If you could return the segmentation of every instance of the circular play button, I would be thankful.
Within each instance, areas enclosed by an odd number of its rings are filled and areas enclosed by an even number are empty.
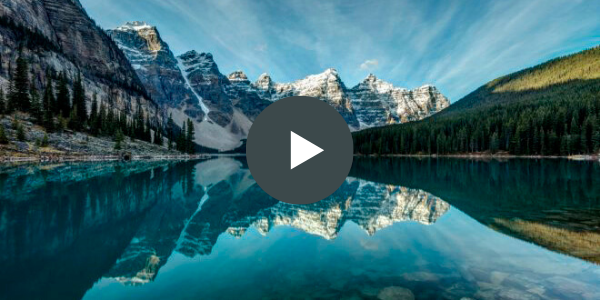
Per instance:
[[[320,100],[309,97],[290,97],[275,102],[265,109],[254,122],[249,133],[247,143],[247,159],[251,174],[261,188],[267,193],[278,200],[292,204],[308,204],[317,202],[331,195],[342,185],[350,171],[353,158],[353,141],[348,125],[335,108]]]

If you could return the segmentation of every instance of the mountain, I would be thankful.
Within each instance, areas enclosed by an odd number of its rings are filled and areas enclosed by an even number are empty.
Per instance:
[[[447,116],[459,113],[466,113],[477,109],[490,107],[495,105],[522,102],[550,101],[559,97],[576,97],[583,92],[592,89],[597,89],[600,78],[600,45],[591,49],[570,55],[553,59],[545,63],[498,78],[484,85],[455,103],[440,116]]]
[[[137,74],[123,53],[112,40],[87,14],[78,0],[7,0],[0,3],[0,39],[2,43],[0,50],[0,85],[4,91],[9,90],[8,85],[11,70],[16,64],[17,59],[20,55],[29,62],[31,85],[39,91],[43,90],[48,74],[55,79],[60,71],[65,73],[71,87],[74,80],[81,75],[86,94],[87,106],[91,106],[91,101],[95,94],[99,102],[117,114],[121,112],[130,117],[140,109],[156,123],[161,118],[158,106],[151,100]]]
[[[449,100],[438,91],[436,87],[429,85],[423,86],[414,90],[409,90],[402,88],[396,88],[393,85],[378,78],[371,73],[367,78],[349,91],[351,100],[362,129],[390,124],[397,124],[420,120],[441,111],[450,105]]]
[[[270,82],[270,77],[264,73],[254,85],[260,90],[272,101],[293,96],[308,96],[324,100],[338,111],[346,121],[351,129],[358,129],[360,125],[357,120],[347,90],[338,73],[335,69],[330,68],[320,74],[308,76],[304,79],[296,81],[292,83],[275,83],[265,84],[265,81]]]
[[[328,69],[321,73],[290,83],[277,83],[267,74],[261,75],[254,83],[241,71],[236,71],[226,76],[220,72],[212,54],[189,51],[175,58],[155,27],[143,22],[131,22],[115,29],[107,31],[128,58],[146,88],[158,104],[172,115],[176,123],[180,124],[188,118],[193,120],[196,132],[195,141],[202,146],[220,150],[231,150],[242,146],[242,140],[246,138],[253,121],[273,101],[292,96],[310,96],[324,100],[337,110],[344,118],[352,130],[356,130],[389,124],[418,120],[440,111],[449,105],[449,101],[434,87],[426,86],[411,91],[394,87],[390,84],[376,79],[370,82],[370,77],[352,89],[347,88],[335,69]]]
[[[363,154],[413,154],[506,153],[517,155],[557,155],[564,156],[586,154],[598,154],[600,150],[600,70],[600,47],[598,46],[581,52],[554,59],[540,65],[498,78],[484,85],[441,112],[419,122],[365,130],[354,134],[355,150]]]

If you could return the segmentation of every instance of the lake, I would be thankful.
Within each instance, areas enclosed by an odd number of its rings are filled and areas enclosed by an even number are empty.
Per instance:
[[[243,158],[220,158],[212,160],[177,162],[86,163],[0,166],[0,299],[309,299],[313,298],[358,299],[600,299],[600,163],[561,160],[531,160],[483,161],[455,159],[356,158],[350,175],[337,192],[320,202],[310,205],[292,205],[279,202],[262,191],[254,181]]]

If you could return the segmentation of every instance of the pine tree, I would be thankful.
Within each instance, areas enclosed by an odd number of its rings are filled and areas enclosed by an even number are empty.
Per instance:
[[[87,114],[87,110],[85,98],[85,91],[82,82],[81,76],[79,73],[77,79],[74,83],[73,88],[72,105],[75,109],[78,122],[82,127],[87,120],[88,115]]]
[[[46,84],[43,98],[42,102],[43,120],[43,125],[46,129],[46,130],[51,132],[55,129],[54,120],[54,112],[55,112],[54,108],[55,100],[54,96],[53,83],[49,73],[47,75],[47,80]]]
[[[96,136],[99,132],[99,128],[97,127],[98,123],[97,121],[98,115],[98,106],[97,95],[95,94],[93,95],[90,116],[89,120],[90,130],[91,134]]]
[[[149,144],[152,140],[152,133],[150,121],[149,117],[146,121],[144,133],[144,141],[149,142]]]
[[[592,140],[594,152],[598,153],[599,151],[600,153],[600,128],[594,132]]]
[[[19,110],[25,112],[29,112],[31,107],[31,103],[29,85],[29,69],[27,61],[20,56],[17,60],[17,66],[14,74],[11,81],[12,90],[9,98],[9,102],[8,106],[10,111]]]
[[[6,107],[6,103],[4,95],[4,92],[2,88],[0,88],[0,115],[4,114],[5,112]]]
[[[56,114],[60,113],[64,118],[68,118],[71,112],[70,93],[67,84],[67,80],[66,76],[63,72],[60,77],[57,89],[56,106]]]
[[[115,119],[114,110],[110,108],[109,109],[104,122],[104,130],[107,135],[114,135],[115,133],[116,128],[115,123]]]
[[[68,127],[70,129],[74,131],[79,131],[81,128],[81,124],[77,116],[77,106],[74,106],[69,116]]]
[[[100,135],[106,135],[109,133],[107,132],[105,122],[106,124],[106,108],[103,102],[101,105],[100,103],[100,108],[96,122],[96,127]]]
[[[141,140],[145,140],[145,118],[142,108],[141,110],[141,105],[138,104],[138,111],[136,115],[136,117],[134,121],[134,126],[135,138]]]
[[[8,138],[6,134],[4,126],[0,124],[0,144],[8,144],[9,142]]]
[[[40,145],[42,147],[48,147],[49,145],[49,138],[47,133],[45,133]]]
[[[25,131],[23,125],[22,125],[19,123],[16,130],[17,131],[16,136],[19,141],[24,142],[26,141],[26,136]]]
[[[122,148],[122,144],[124,141],[124,136],[122,131],[120,130],[122,129],[117,129],[115,132],[114,138],[115,144],[114,149],[117,150],[121,150]]]
[[[497,131],[493,133],[490,142],[490,148],[491,152],[495,154],[496,153],[498,152],[500,146],[500,142]]]
[[[163,141],[160,129],[160,125],[159,127],[155,129],[154,134],[154,144],[161,146],[163,145]]]
[[[174,122],[172,118],[172,112],[169,116],[167,126],[167,131],[168,145],[168,149],[172,151],[174,139],[174,126],[175,126]]]
[[[187,121],[187,125],[186,142],[187,150],[186,152],[190,154],[194,154],[195,152],[195,145],[194,141],[195,133],[195,129],[192,121],[188,118]]]
[[[59,115],[57,123],[57,127],[58,131],[62,133],[67,127],[68,125],[68,119],[65,118],[61,115]]]
[[[30,110],[31,114],[34,118],[35,123],[39,124],[43,124],[43,110],[39,95],[39,94],[36,88],[32,86],[30,94],[31,100],[31,108]]]
[[[181,152],[186,152],[187,147],[186,142],[186,124],[187,123],[183,122],[181,131],[178,136],[177,138],[176,145],[177,150]]]
[[[579,117],[576,115],[574,115],[571,122],[570,133],[570,154],[576,153],[580,153],[581,145],[580,140],[581,128],[579,127],[578,120]]]

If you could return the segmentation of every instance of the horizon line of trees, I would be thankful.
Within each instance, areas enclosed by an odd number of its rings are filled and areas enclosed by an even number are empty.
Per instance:
[[[528,155],[561,156],[598,153],[600,149],[600,86],[591,84],[585,91],[575,87],[572,91],[559,93],[534,101],[522,101],[506,104],[500,104],[474,109],[449,116],[434,116],[422,121],[365,130],[353,134],[356,154],[375,154],[380,155],[403,154],[453,154],[486,152],[490,153],[507,152],[513,155]]]
[[[61,132],[67,129],[74,131],[87,133],[93,136],[106,136],[113,137],[115,144],[115,150],[122,150],[125,137],[163,146],[166,132],[168,150],[175,149],[184,153],[194,154],[196,149],[194,138],[195,133],[193,123],[189,118],[183,122],[181,129],[177,128],[170,115],[166,128],[160,124],[154,126],[138,104],[138,110],[132,118],[128,118],[124,112],[117,113],[111,108],[98,100],[95,94],[91,101],[91,109],[88,113],[87,101],[81,75],[77,75],[70,90],[67,76],[63,71],[53,78],[51,73],[47,71],[45,85],[40,92],[30,81],[30,70],[28,61],[19,53],[14,72],[10,63],[7,72],[9,80],[9,89],[5,96],[4,90],[0,87],[0,115],[11,114],[18,111],[30,114],[34,123],[43,127],[48,132]],[[7,143],[8,139],[0,139],[0,143]]]

